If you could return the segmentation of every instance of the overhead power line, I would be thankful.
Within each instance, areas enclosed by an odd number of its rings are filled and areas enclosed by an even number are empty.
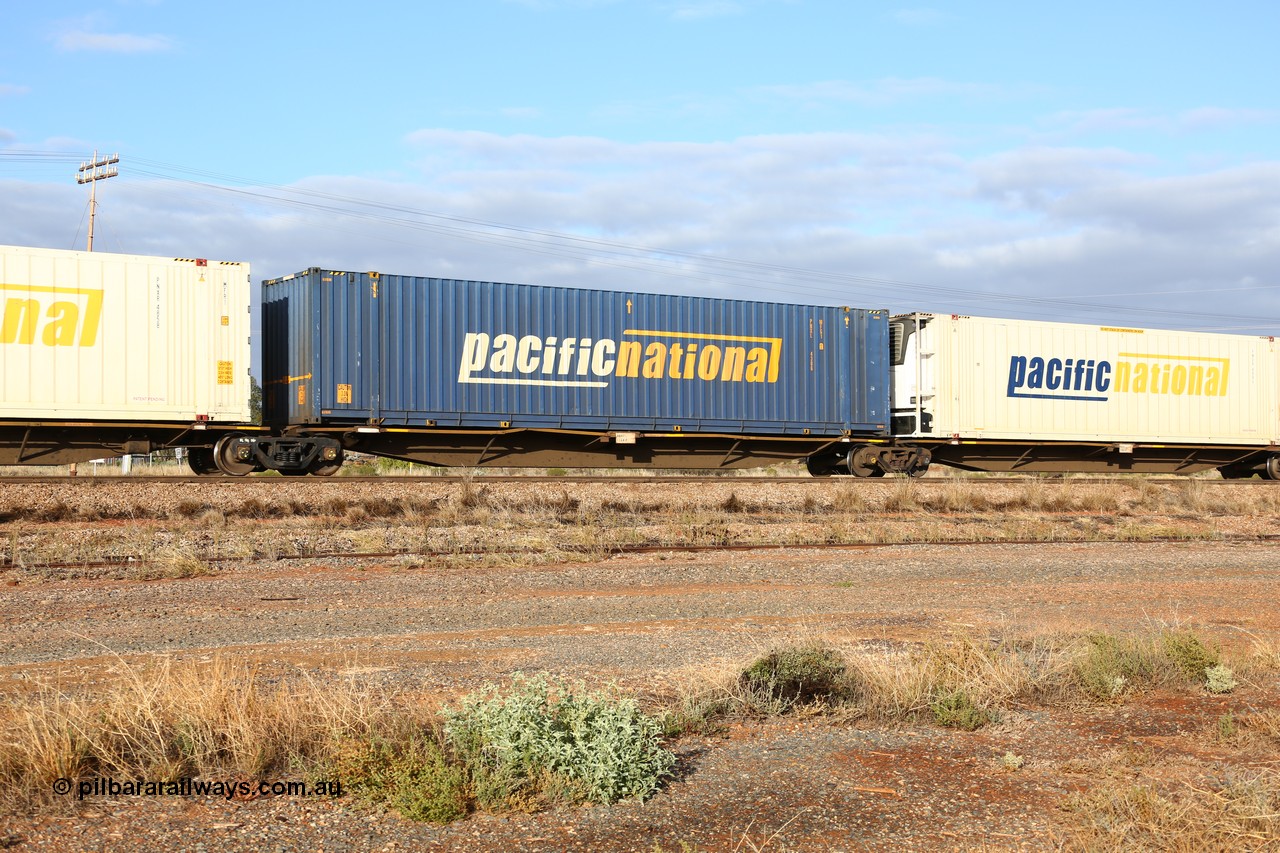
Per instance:
[[[1273,328],[1280,320],[1242,315],[1184,311],[1169,308],[1135,307],[1098,302],[1091,298],[1017,295],[934,285],[914,281],[851,274],[631,243],[448,214],[405,205],[297,187],[267,184],[232,175],[133,157],[130,174],[199,188],[251,203],[443,235],[451,238],[503,246],[523,252],[570,259],[592,264],[651,272],[666,276],[723,280],[744,288],[811,295],[847,301],[854,291],[900,303],[906,298],[936,297],[990,305],[1017,305],[1043,312],[1067,308],[1092,313],[1139,315],[1256,324],[1247,328]],[[11,156],[38,162],[74,157],[54,152],[16,152],[0,150],[0,158]],[[1103,298],[1201,293],[1199,290],[1098,294]],[[1260,285],[1229,290],[1264,290],[1277,285]]]

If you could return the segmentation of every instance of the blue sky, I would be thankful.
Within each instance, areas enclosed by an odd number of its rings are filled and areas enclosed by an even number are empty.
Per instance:
[[[74,182],[75,167],[96,149],[121,154],[120,176],[99,185],[98,250],[250,260],[259,279],[312,266],[919,310],[1274,334],[1280,326],[1280,49],[1280,4],[1273,2],[827,2],[788,0],[471,0],[467,2],[288,2],[56,1],[7,5],[0,55],[0,243],[82,248],[88,194]]]

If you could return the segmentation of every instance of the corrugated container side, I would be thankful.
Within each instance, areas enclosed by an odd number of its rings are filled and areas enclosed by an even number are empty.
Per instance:
[[[249,264],[197,260],[1,246],[0,251],[0,291],[4,291],[0,322],[0,391],[4,418],[31,420],[95,420],[247,422],[249,415]]]
[[[1280,441],[1280,361],[1275,340],[1263,337],[1119,328],[1057,323],[932,315],[919,344],[928,355],[923,361],[926,409],[933,414],[934,435],[1072,441],[1265,445]],[[898,370],[914,370],[908,363]]]
[[[780,434],[884,433],[888,414],[887,316],[882,312],[717,299],[313,270],[265,284],[264,301],[268,346],[265,368],[271,422],[290,424],[379,420],[389,424],[493,428],[511,426],[550,429],[684,431]]]

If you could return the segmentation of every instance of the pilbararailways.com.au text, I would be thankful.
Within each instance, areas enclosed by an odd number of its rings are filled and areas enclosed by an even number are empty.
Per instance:
[[[112,797],[127,796],[150,797],[175,796],[205,796],[220,797],[228,800],[272,796],[337,798],[344,794],[340,780],[321,780],[310,783],[298,780],[268,781],[235,779],[219,780],[183,777],[175,780],[162,781],[135,779],[121,781],[111,778],[94,778],[75,781],[65,778],[56,779],[52,786],[54,794],[64,796],[74,792],[80,801],[88,797]]]

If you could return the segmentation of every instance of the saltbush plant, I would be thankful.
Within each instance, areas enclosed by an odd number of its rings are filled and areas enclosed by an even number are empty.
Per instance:
[[[1219,664],[1205,668],[1206,688],[1210,693],[1221,694],[1232,692],[1237,686],[1233,671],[1224,665]]]
[[[492,687],[464,698],[459,707],[442,711],[444,738],[466,770],[477,805],[488,810],[531,809],[546,801],[611,803],[630,796],[643,799],[654,793],[675,764],[675,756],[662,745],[662,724],[641,712],[635,700],[603,691],[588,691],[581,683],[571,686],[543,675],[527,676],[517,674],[509,691],[503,693]]]

